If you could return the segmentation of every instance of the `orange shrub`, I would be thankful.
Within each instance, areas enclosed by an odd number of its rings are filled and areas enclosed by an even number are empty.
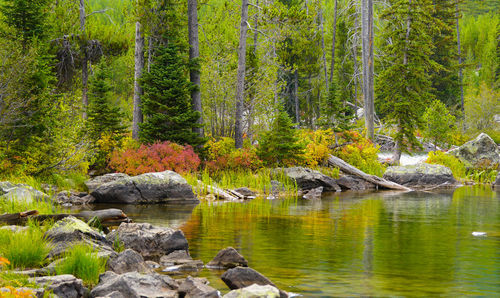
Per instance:
[[[262,167],[263,163],[261,159],[257,156],[255,147],[245,148],[232,151],[231,153],[216,157],[214,160],[206,161],[205,166],[209,172],[215,172],[228,169],[233,170],[242,170],[247,169],[252,170],[256,170]]]
[[[183,146],[166,141],[167,142],[158,142],[148,146],[142,144],[138,149],[130,148],[123,151],[114,151],[110,159],[109,167],[116,171],[125,173],[131,175],[137,175],[149,172],[159,172],[167,170],[172,170],[179,173],[183,173],[196,170],[200,164],[200,160],[198,156],[189,145]]]

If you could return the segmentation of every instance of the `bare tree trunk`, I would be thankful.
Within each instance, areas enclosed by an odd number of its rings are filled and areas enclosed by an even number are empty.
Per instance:
[[[462,80],[462,68],[461,63],[462,65],[461,48],[460,33],[459,20],[460,16],[459,11],[459,1],[457,0],[456,5],[456,24],[457,40],[458,58],[459,76],[459,80],[461,96],[461,109],[464,121],[465,119],[464,106],[464,96]],[[464,130],[465,128],[465,121],[464,122]]]
[[[300,127],[300,119],[299,106],[298,87],[298,71],[299,70],[295,69],[294,76],[294,94],[295,112],[295,120],[297,124],[297,127]]]
[[[88,84],[88,57],[86,43],[84,34],[85,32],[86,15],[85,10],[85,0],[79,0],[79,10],[80,28],[82,36],[83,57],[82,62],[82,105],[83,111],[82,115],[83,119],[87,119],[88,95],[87,96]]]
[[[142,75],[144,67],[144,38],[141,32],[141,24],[138,22],[136,22],[135,41],[135,63],[134,86],[133,115],[133,120],[132,135],[133,139],[138,140],[139,136],[139,124],[143,122],[143,116],[141,108],[141,98],[143,91],[139,81]]]
[[[319,19],[320,17],[321,36],[322,58],[323,60],[324,76],[325,82],[327,93],[329,89],[329,84],[327,72],[327,66],[325,49],[324,34],[324,23],[323,12],[324,11],[320,10]]]
[[[335,55],[336,37],[336,33],[337,13],[337,4],[338,6],[337,0],[335,0],[334,9],[334,16],[332,32],[332,52],[330,74],[330,83],[332,82],[334,70],[335,60]]]
[[[197,6],[197,0],[188,0],[188,30],[190,50],[189,51],[189,57],[191,61],[195,59],[199,58],[199,50],[198,29]],[[200,116],[197,121],[200,127],[193,128],[193,132],[197,133],[199,137],[204,137],[204,132],[202,126],[203,125],[201,96],[200,91],[201,84],[200,79],[200,73],[198,68],[191,67],[190,72],[190,79],[191,83],[195,85],[191,93],[192,105],[194,110],[199,112]]]
[[[245,96],[244,91],[245,80],[246,62],[246,42],[248,26],[247,19],[248,21],[248,0],[242,0],[241,14],[240,37],[238,51],[237,83],[236,90],[236,101],[235,124],[235,148],[243,148],[243,127],[242,123],[243,109],[243,104]]]
[[[352,54],[354,66],[354,72],[353,70],[354,80],[354,98],[355,110],[355,114],[356,120],[358,117],[357,113],[358,107],[357,108],[358,87],[358,79],[357,75],[358,71],[357,59],[358,51],[357,45],[358,45],[357,31],[358,25],[358,19],[359,18],[355,17],[354,26],[355,30],[353,40],[353,50]]]
[[[373,140],[374,136],[374,101],[373,74],[374,70],[373,63],[373,0],[362,0],[362,49],[363,71],[363,87],[364,105],[365,117],[366,137]]]
[[[253,50],[253,54],[255,55],[257,54],[258,38],[258,25],[259,11],[257,8],[254,18],[254,25]],[[256,5],[258,8],[259,4],[259,0],[256,0]]]

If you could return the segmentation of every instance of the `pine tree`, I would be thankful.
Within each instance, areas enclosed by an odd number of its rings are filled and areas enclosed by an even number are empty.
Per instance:
[[[304,145],[300,143],[293,124],[290,118],[286,112],[280,109],[272,124],[270,131],[264,133],[260,140],[257,153],[259,157],[269,165],[288,165],[294,162],[301,160],[304,152]]]
[[[140,136],[140,140],[145,143],[152,143],[156,141],[170,141],[181,144],[188,144],[194,147],[204,143],[204,139],[199,137],[197,133],[192,130],[200,125],[197,122],[200,116],[199,112],[194,111],[191,104],[190,95],[192,86],[187,77],[188,71],[187,63],[181,57],[178,45],[173,42],[169,42],[168,44],[157,48],[156,53],[150,72],[143,74],[142,81],[144,93],[142,100],[142,108],[145,119],[141,125]]]
[[[431,15],[432,11],[432,2],[428,0],[392,0],[382,15],[385,21],[384,32],[384,40],[391,40],[383,47],[384,64],[389,66],[381,72],[377,81],[377,91],[378,99],[381,103],[382,112],[386,114],[386,120],[397,127],[395,138],[397,144],[393,161],[398,164],[402,152],[411,147],[420,147],[419,143],[415,136],[415,130],[422,125],[421,118],[427,102],[433,98],[429,72],[434,68],[435,64],[430,58],[433,52],[432,39],[428,32],[434,20]]]

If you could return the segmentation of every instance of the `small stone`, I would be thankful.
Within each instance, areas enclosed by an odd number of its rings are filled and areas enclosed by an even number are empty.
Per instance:
[[[228,247],[218,252],[218,254],[207,264],[207,268],[222,268],[220,269],[226,268],[230,269],[238,266],[247,267],[248,265],[248,261],[232,247]]]

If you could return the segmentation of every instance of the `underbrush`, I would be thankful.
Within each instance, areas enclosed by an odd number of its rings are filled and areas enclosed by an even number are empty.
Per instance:
[[[85,285],[89,286],[93,286],[97,284],[99,280],[99,275],[105,271],[107,259],[98,257],[97,252],[91,245],[79,244],[74,246],[64,254],[64,258],[56,267],[56,274],[71,274],[78,278],[82,279]]]

